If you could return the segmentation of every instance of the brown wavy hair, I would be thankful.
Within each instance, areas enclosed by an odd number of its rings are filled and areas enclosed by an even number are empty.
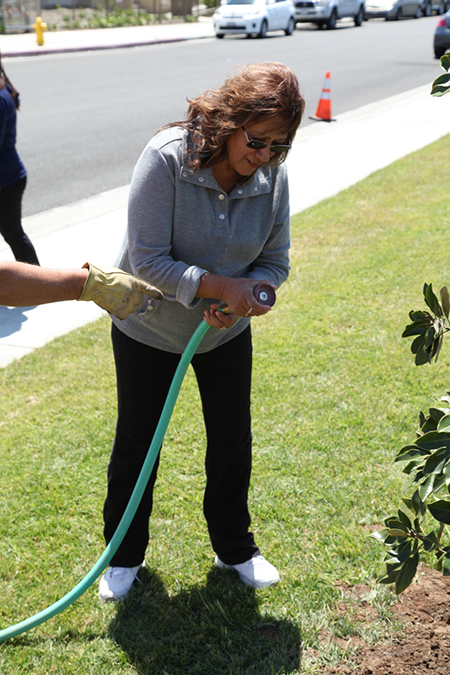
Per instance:
[[[185,128],[190,131],[189,154],[189,165],[195,170],[209,167],[227,158],[227,140],[238,128],[279,115],[286,119],[288,129],[287,140],[293,141],[305,108],[305,102],[300,92],[297,77],[286,65],[276,62],[264,62],[245,66],[236,74],[227,78],[222,86],[214,90],[208,90],[192,99],[188,99],[189,106],[186,120],[172,123],[163,128],[178,126]],[[271,158],[268,164],[277,166],[286,159],[287,151]]]

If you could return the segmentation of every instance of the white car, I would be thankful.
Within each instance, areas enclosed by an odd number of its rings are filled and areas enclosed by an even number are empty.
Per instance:
[[[249,36],[256,35],[260,38],[264,38],[268,31],[283,30],[286,35],[292,35],[295,28],[294,7],[292,0],[229,0],[218,8],[213,17],[213,24],[215,32],[217,38],[222,38],[227,34],[245,34]]]

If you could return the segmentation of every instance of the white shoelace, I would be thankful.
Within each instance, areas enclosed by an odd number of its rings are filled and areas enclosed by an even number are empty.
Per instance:
[[[134,579],[139,581],[139,583],[143,583],[140,580],[137,575],[138,570],[134,571],[133,568],[128,568],[112,566],[111,568],[110,575],[110,579],[121,582],[125,577],[128,569],[132,572]]]

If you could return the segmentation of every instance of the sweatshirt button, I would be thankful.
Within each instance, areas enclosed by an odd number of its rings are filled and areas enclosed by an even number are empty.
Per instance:
[[[225,215],[224,214],[220,214],[219,217],[222,221],[223,220],[225,219]]]
[[[225,198],[226,197],[222,194],[219,194],[219,195],[218,199],[223,201]]]
[[[203,182],[204,180],[204,178],[203,177],[199,177],[199,182]]]

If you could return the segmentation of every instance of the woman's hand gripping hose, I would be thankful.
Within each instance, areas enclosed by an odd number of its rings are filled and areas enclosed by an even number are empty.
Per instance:
[[[252,289],[254,298],[257,302],[252,304],[249,303],[244,314],[245,317],[256,316],[260,316],[266,313],[275,304],[276,298],[276,294],[275,287],[268,283],[260,282]],[[206,311],[204,316],[205,320],[210,326],[221,330],[225,330],[235,324],[239,317],[231,309],[226,303],[217,302],[211,305],[210,309]]]

